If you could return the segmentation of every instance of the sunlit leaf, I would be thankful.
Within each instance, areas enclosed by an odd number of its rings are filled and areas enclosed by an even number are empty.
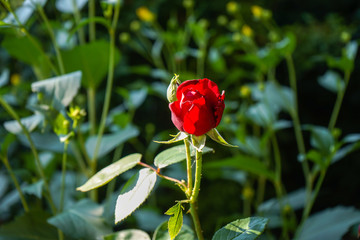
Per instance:
[[[182,132],[180,131],[179,133],[174,136],[173,137],[173,138],[167,141],[155,141],[153,142],[164,144],[169,144],[184,140],[184,139],[188,137],[188,134],[184,132]]]
[[[76,1],[70,0],[57,0],[55,4],[56,8],[61,12],[66,13],[74,13],[75,11],[74,3],[75,4],[77,5],[75,5],[78,11],[80,11],[88,1],[89,0],[74,0]]]
[[[212,129],[205,134],[210,137],[213,140],[225,146],[230,147],[237,147],[237,146],[229,144],[220,134],[217,130],[218,129],[214,128]]]
[[[302,229],[299,229],[300,233],[298,236],[298,239],[310,240],[329,239],[340,239],[348,230],[351,226],[360,222],[360,211],[352,207],[337,206],[337,207],[325,210],[315,214],[309,217],[305,222]]]
[[[157,227],[155,231],[153,236],[153,240],[171,240],[168,230],[168,226],[167,222],[163,222],[162,224]],[[195,238],[193,230],[188,226],[184,224],[181,229],[178,235],[172,240],[194,240]]]
[[[127,156],[109,165],[98,172],[92,177],[83,185],[82,186],[77,188],[77,190],[85,192],[99,187],[104,185],[120,174],[134,167],[139,163],[142,156],[141,154],[136,153]]]
[[[183,223],[183,212],[182,214],[183,208],[180,202],[177,203],[177,204],[173,206],[165,212],[166,215],[170,215],[171,216],[168,222],[168,228],[169,234],[171,239],[174,239],[179,233],[182,227]]]
[[[35,82],[31,84],[32,91],[43,94],[44,98],[57,109],[60,110],[69,105],[77,94],[80,87],[82,75],[82,71],[78,71],[44,80]]]
[[[20,120],[23,126],[30,132],[34,130],[44,119],[43,115],[37,114],[31,116],[24,118],[23,118]],[[14,134],[18,134],[23,132],[21,127],[19,123],[15,120],[11,120],[4,123],[4,126],[7,131]]]
[[[138,172],[135,176],[133,176],[123,188],[117,200],[115,210],[115,224],[121,221],[127,217],[141,205],[147,198],[150,194],[155,185],[156,179],[156,173],[155,171],[145,168]]]
[[[232,240],[252,240],[257,238],[261,235],[265,228],[268,221],[266,218],[258,217],[249,217],[251,218],[242,219],[234,221],[228,224],[216,232],[212,239],[213,240],[225,240],[223,239]]]
[[[150,236],[145,232],[141,230],[135,229],[127,229],[129,230],[124,230],[108,235],[107,235],[100,239],[102,240],[151,240]]]
[[[70,208],[61,213],[47,220],[51,225],[55,226],[60,229],[66,235],[72,238],[78,239],[82,239],[97,240],[98,237],[102,236],[111,232],[111,226],[106,225],[105,221],[102,217],[103,211],[103,207],[86,199],[84,199],[74,205]]]
[[[160,153],[155,157],[154,161],[154,165],[159,168],[163,168],[168,166],[182,161],[186,159],[186,150],[184,145],[179,145],[165,150]],[[213,149],[206,147],[202,150],[203,154],[214,151],[213,150]],[[191,151],[191,157],[195,156],[195,149],[192,148],[190,151]]]
[[[22,5],[15,10],[15,13],[19,20],[22,25],[24,25],[33,14],[36,9],[36,5],[38,4],[43,7],[46,4],[47,0],[25,0]],[[18,25],[18,23],[12,13],[9,13],[7,17],[4,19],[2,21],[8,24],[14,25]]]

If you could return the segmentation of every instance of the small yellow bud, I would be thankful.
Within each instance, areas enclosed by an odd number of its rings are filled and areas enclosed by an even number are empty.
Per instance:
[[[10,81],[12,85],[16,86],[20,84],[21,80],[21,78],[19,74],[12,74],[10,78]]]
[[[218,15],[217,22],[218,24],[222,26],[226,25],[228,22],[228,20],[226,16],[222,15],[220,15],[219,17]]]
[[[130,25],[130,29],[135,32],[139,30],[141,26],[139,21],[135,20],[131,22]]]
[[[341,32],[341,33],[340,37],[342,42],[346,43],[350,41],[351,39],[351,35],[348,33],[350,32],[345,31]]]
[[[245,186],[243,189],[242,194],[244,198],[244,199],[248,199],[248,200],[253,198],[254,194],[254,190],[249,186]]]
[[[124,32],[119,35],[119,39],[121,43],[126,43],[130,40],[130,36],[129,33],[125,32]]]
[[[155,18],[154,12],[153,14],[148,8],[143,6],[144,7],[140,7],[136,9],[136,13],[139,19],[145,22],[153,22]]]
[[[252,13],[256,19],[260,19],[262,15],[263,11],[263,10],[264,9],[259,6],[255,5],[251,7],[251,11]]]
[[[238,3],[234,2],[235,1],[231,1],[227,3],[226,8],[229,13],[233,14],[237,12],[239,8]]]
[[[249,86],[245,85],[243,85],[240,89],[240,93],[241,97],[246,98],[248,98],[251,94],[251,88]]]
[[[244,24],[241,30],[243,35],[244,35],[248,37],[252,37],[253,35],[253,31],[248,25]]]

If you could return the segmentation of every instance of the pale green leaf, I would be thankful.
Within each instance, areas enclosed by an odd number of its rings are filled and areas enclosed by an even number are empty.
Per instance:
[[[124,230],[108,235],[104,236],[101,240],[151,240],[150,236],[145,232],[141,230],[135,229],[126,229],[128,230]]]
[[[319,150],[322,154],[327,155],[331,153],[334,147],[334,138],[331,133],[327,128],[320,126],[308,125],[304,128],[308,129],[311,133],[311,137],[310,142],[313,147]]]
[[[341,77],[337,72],[330,70],[323,75],[318,78],[318,82],[321,86],[330,91],[336,93],[343,90],[345,85],[344,82]]]
[[[43,115],[39,114],[36,114],[25,118],[23,118],[20,120],[23,126],[30,132],[32,132],[44,119]],[[4,126],[7,131],[11,133],[16,134],[22,133],[22,129],[19,123],[15,120],[11,120],[4,123]]]
[[[227,167],[234,168],[252,173],[257,175],[266,177],[270,180],[274,180],[275,178],[275,174],[262,162],[257,159],[257,158],[240,154],[237,154],[236,156],[224,159],[222,159],[205,163],[204,166],[206,168],[214,168]]]
[[[86,199],[84,199],[72,206],[72,207],[57,215],[47,220],[52,225],[58,228],[66,235],[73,238],[78,239],[97,240],[98,237],[111,233],[111,226],[107,226],[102,216],[104,210],[103,207]]]
[[[32,82],[31,87],[33,92],[42,93],[44,96],[44,100],[48,101],[48,102],[53,104],[56,109],[61,110],[65,107],[69,105],[78,92],[81,83],[82,73],[81,71],[78,71],[63,75],[62,75],[33,83]]]
[[[9,69],[4,69],[0,75],[0,88],[8,84],[10,72]],[[1,27],[1,23],[0,25]]]
[[[171,216],[168,222],[168,228],[169,234],[171,239],[174,239],[179,233],[182,227],[183,223],[183,214],[182,212],[183,208],[180,202],[177,203],[177,204],[173,206],[165,212],[166,215],[170,215]]]
[[[214,128],[210,130],[210,131],[206,133],[207,135],[208,136],[213,140],[225,146],[230,147],[237,147],[237,146],[229,144],[220,134],[217,130],[218,129]]]
[[[74,0],[76,1],[70,0],[57,0],[55,4],[56,7],[60,12],[67,13],[75,14],[75,10],[74,3],[76,7],[76,9],[80,11],[88,1],[89,0]]]
[[[85,192],[99,187],[104,185],[110,181],[117,176],[130,169],[134,167],[139,163],[142,156],[141,154],[136,153],[127,156],[121,159],[114,163],[109,165],[98,172],[92,177],[83,185],[82,186],[77,188],[77,190]]]
[[[139,133],[138,129],[132,126],[129,126],[124,129],[118,131],[114,133],[108,134],[103,135],[100,146],[97,156],[97,158],[100,158],[104,156],[121,144],[134,137],[138,136]],[[96,147],[97,141],[97,136],[93,136],[88,138],[85,144],[85,147],[90,158],[94,158],[94,152]]]
[[[324,210],[309,217],[304,224],[302,229],[299,235],[298,234],[298,239],[307,240],[332,239],[341,239],[351,226],[360,222],[360,211],[352,207],[339,206],[334,208]]]
[[[127,217],[141,205],[147,198],[150,194],[155,185],[156,179],[156,173],[152,170],[146,168],[139,171],[136,175],[132,177],[122,190],[120,195],[119,195],[116,203],[115,212],[115,224],[121,221]]]
[[[180,131],[179,133],[174,136],[173,137],[173,138],[167,141],[155,141],[153,142],[164,144],[169,144],[173,143],[186,139],[188,136],[188,134],[184,132],[182,132]]]
[[[168,230],[167,222],[163,222],[162,224],[157,227],[154,233],[152,240],[171,240]],[[193,230],[188,226],[187,225],[183,225],[179,233],[175,238],[174,240],[194,240],[195,238]]]
[[[163,168],[168,166],[182,161],[186,159],[186,150],[184,145],[179,145],[165,150],[157,155],[154,160],[154,165],[159,168]],[[206,147],[204,147],[202,152],[204,154],[209,152],[213,152],[213,149]],[[191,152],[191,157],[195,156],[195,149],[191,148],[190,150]]]
[[[236,220],[228,224],[216,232],[212,239],[213,240],[225,240],[223,239],[232,240],[251,240],[255,239],[261,235],[265,228],[268,221],[266,218],[258,217],[251,217],[249,218]]]

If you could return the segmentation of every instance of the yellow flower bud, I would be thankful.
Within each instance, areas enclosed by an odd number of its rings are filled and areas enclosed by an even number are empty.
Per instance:
[[[136,13],[139,19],[146,22],[153,22],[155,18],[154,12],[153,14],[148,8],[143,6],[144,7],[140,7],[136,9]]]
[[[252,37],[253,35],[253,31],[248,25],[244,24],[241,30],[243,35],[244,35],[248,37]]]
[[[240,93],[241,97],[246,98],[248,98],[251,94],[251,88],[249,86],[245,85],[240,88]]]
[[[244,198],[245,199],[250,200],[248,199],[252,199],[254,195],[254,191],[251,187],[247,186],[246,185],[243,189],[242,194]]]
[[[227,3],[226,8],[229,13],[233,14],[237,12],[239,8],[238,3],[234,2],[235,1],[231,1]]]
[[[262,15],[263,11],[263,10],[264,9],[259,6],[255,5],[251,7],[251,11],[255,18],[260,19]]]
[[[19,74],[12,74],[10,78],[10,81],[12,85],[16,86],[20,84],[21,79]]]

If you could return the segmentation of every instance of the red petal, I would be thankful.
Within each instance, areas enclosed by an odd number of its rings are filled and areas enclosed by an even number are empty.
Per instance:
[[[176,128],[180,131],[184,131],[184,126],[183,128],[184,123],[183,118],[184,120],[184,117],[180,108],[179,100],[174,102],[169,104],[169,107],[171,111],[171,119]]]

